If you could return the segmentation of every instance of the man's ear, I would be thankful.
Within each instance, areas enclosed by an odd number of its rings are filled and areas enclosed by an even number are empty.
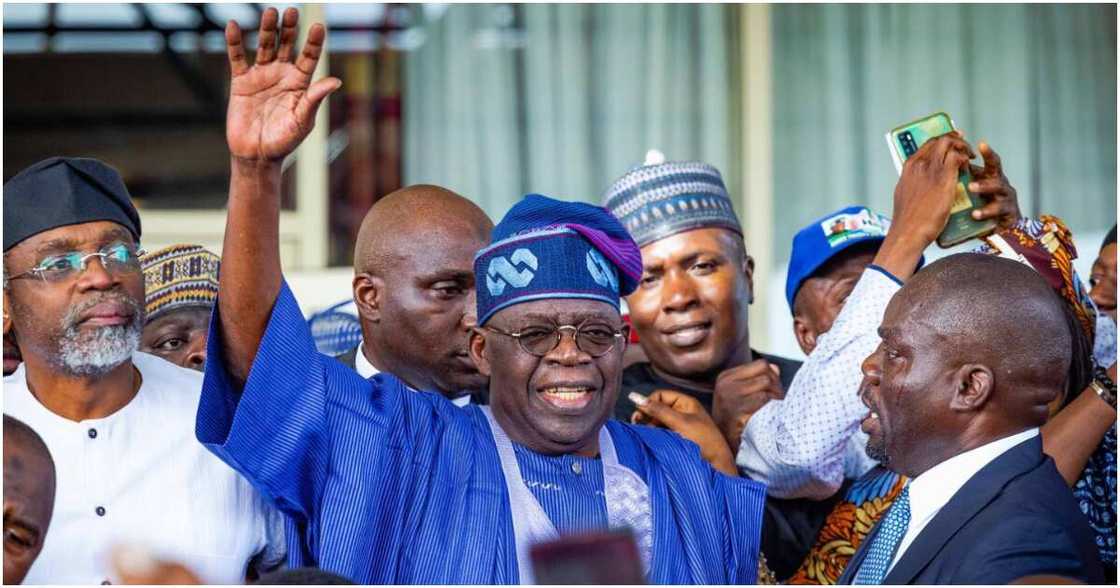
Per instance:
[[[478,328],[472,328],[469,340],[469,354],[483,376],[491,377],[491,367],[487,356],[486,337],[482,329]]]
[[[753,304],[754,296],[753,274],[755,265],[753,259],[750,255],[745,253],[745,247],[744,250],[744,257],[742,266],[742,270],[746,278],[748,290],[748,304]]]
[[[981,410],[990,399],[994,390],[994,374],[988,367],[980,364],[965,364],[956,370],[953,376],[953,383],[956,389],[950,404],[952,410],[960,412],[973,412]]]
[[[3,297],[3,333],[4,337],[11,337],[13,333],[12,329],[13,323],[12,323],[9,298],[11,292],[5,289]]]
[[[817,333],[809,326],[809,322],[801,315],[794,315],[793,327],[794,333],[800,347],[805,354],[809,355],[815,347],[817,343]]]
[[[374,323],[380,323],[380,307],[384,300],[386,290],[384,282],[381,278],[369,273],[356,274],[352,282],[353,297],[361,319]]]

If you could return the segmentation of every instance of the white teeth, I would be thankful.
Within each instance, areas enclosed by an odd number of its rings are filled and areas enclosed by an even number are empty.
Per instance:
[[[572,399],[577,398],[582,395],[590,392],[590,389],[585,387],[551,387],[543,390],[542,393],[553,396]]]

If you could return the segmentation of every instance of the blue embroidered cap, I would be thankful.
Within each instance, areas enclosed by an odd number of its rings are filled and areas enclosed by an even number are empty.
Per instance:
[[[641,276],[641,257],[637,245],[618,221],[603,208],[583,203],[561,201],[531,193],[515,205],[493,229],[491,244],[477,253],[474,260],[479,325],[483,325],[497,311],[518,303],[541,299],[574,298],[600,300],[618,308],[620,296],[629,294],[635,289]]]
[[[813,221],[794,236],[786,283],[786,297],[792,313],[795,296],[802,284],[818,269],[833,257],[848,248],[860,243],[883,241],[890,226],[890,219],[865,207],[850,206]]]
[[[728,229],[742,235],[742,229],[719,171],[713,166],[699,162],[666,162],[634,168],[612,184],[606,193],[605,206],[626,228],[640,247],[672,235],[695,229],[713,227]]]

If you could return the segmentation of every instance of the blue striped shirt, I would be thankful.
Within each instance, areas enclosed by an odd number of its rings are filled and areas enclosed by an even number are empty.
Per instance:
[[[217,306],[211,324],[206,371],[196,425],[197,439],[246,477],[289,518],[291,565],[315,565],[366,584],[515,584],[519,578],[509,502],[496,447],[484,414],[477,406],[458,408],[438,394],[409,392],[399,380],[385,373],[366,381],[349,368],[318,352],[289,288],[284,283],[244,388],[238,391],[225,370]],[[653,523],[652,582],[682,584],[749,584],[755,582],[765,485],[720,474],[703,461],[695,445],[668,431],[607,421],[620,461],[649,485]],[[545,511],[561,530],[605,524],[600,462],[580,458],[539,456],[521,447],[518,458]],[[566,479],[559,473],[577,459],[586,470],[581,480]],[[543,492],[546,483],[557,483],[561,492]]]

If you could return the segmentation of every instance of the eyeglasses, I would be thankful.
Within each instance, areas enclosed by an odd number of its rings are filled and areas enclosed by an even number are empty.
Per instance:
[[[563,336],[563,331],[571,331],[577,348],[593,357],[600,357],[610,352],[615,346],[617,341],[627,335],[623,332],[604,324],[593,323],[577,326],[570,325],[552,326],[528,326],[517,332],[508,332],[489,326],[483,328],[507,336],[515,338],[525,352],[538,357],[543,357],[558,347]]]
[[[36,267],[6,279],[13,280],[22,278],[32,275],[36,275],[45,282],[62,282],[84,272],[91,258],[100,258],[102,266],[108,273],[120,274],[140,270],[139,257],[146,252],[142,249],[135,249],[124,243],[113,243],[94,253],[71,252],[45,257]]]

